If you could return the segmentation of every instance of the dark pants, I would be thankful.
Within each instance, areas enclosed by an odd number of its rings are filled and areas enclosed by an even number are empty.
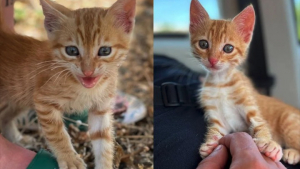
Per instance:
[[[200,161],[199,149],[200,145],[203,141],[206,130],[206,123],[204,119],[204,115],[203,110],[199,108],[199,105],[195,104],[194,106],[176,107],[169,107],[154,105],[154,169],[195,169]],[[167,57],[161,56],[154,56],[154,85],[159,86],[165,82],[175,82],[184,85],[189,85],[189,91],[196,93],[200,85],[199,77],[201,75],[192,71],[180,63]],[[288,169],[300,169],[300,165],[292,166],[284,164]],[[197,97],[192,95],[189,97]]]

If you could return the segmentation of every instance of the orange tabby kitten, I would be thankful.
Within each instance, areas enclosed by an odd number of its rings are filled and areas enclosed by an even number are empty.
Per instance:
[[[60,169],[82,169],[86,168],[82,159],[78,156],[73,147],[69,136],[64,126],[63,119],[63,113],[81,112],[89,108],[89,131],[94,151],[96,169],[108,169],[113,167],[113,155],[114,141],[112,121],[112,115],[110,105],[115,93],[119,65],[125,58],[128,52],[130,37],[134,25],[135,5],[135,0],[119,0],[108,9],[100,8],[86,8],[73,11],[49,0],[40,0],[45,18],[44,25],[48,35],[49,41],[39,41],[29,37],[19,35],[4,30],[3,21],[0,22],[0,81],[0,118],[2,134],[12,142],[27,142],[31,140],[21,135],[14,124],[13,119],[22,112],[34,108],[37,113],[38,119],[50,147],[57,158]]]
[[[239,65],[246,59],[248,47],[251,41],[255,22],[255,13],[252,4],[246,8],[232,20],[211,20],[205,10],[197,0],[192,0],[190,11],[190,32],[192,49],[195,56],[208,71],[205,81],[201,90],[200,99],[201,104],[205,110],[205,116],[209,123],[205,141],[200,148],[200,154],[202,158],[207,157],[218,144],[218,140],[231,132],[245,131],[251,134],[261,153],[262,153],[276,161],[282,159],[282,150],[280,144],[287,149],[283,149],[283,160],[291,164],[295,164],[299,162],[300,158],[300,111],[273,98],[261,95],[255,90],[250,81],[243,73],[235,68]]]

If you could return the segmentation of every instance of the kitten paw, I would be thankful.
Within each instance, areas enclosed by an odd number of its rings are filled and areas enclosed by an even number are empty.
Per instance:
[[[258,139],[254,139],[255,142],[260,152],[264,154],[268,157],[275,161],[279,161],[282,157],[283,156],[282,149],[280,145],[274,141],[270,140]]]
[[[283,161],[289,164],[294,165],[300,162],[300,152],[294,149],[285,149],[283,152]]]
[[[199,150],[201,158],[203,159],[212,153],[213,150],[219,145],[218,141],[219,139],[218,137],[214,137],[212,140],[208,140],[208,141],[202,144]]]
[[[36,142],[36,139],[34,137],[27,135],[22,135],[21,139],[16,142],[16,144],[17,144],[25,148],[33,148]]]
[[[86,169],[86,165],[83,160],[78,156],[80,155],[75,155],[75,154],[73,155],[68,155],[63,157],[59,157],[57,158],[58,164],[60,169]]]

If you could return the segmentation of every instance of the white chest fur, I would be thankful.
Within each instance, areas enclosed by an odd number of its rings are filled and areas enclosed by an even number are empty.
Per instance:
[[[248,127],[245,120],[246,118],[245,110],[240,106],[235,104],[234,100],[230,99],[230,97],[237,86],[224,87],[220,87],[208,86],[207,87],[203,87],[201,90],[201,95],[209,96],[209,99],[205,99],[201,100],[201,104],[205,107],[206,106],[213,106],[217,108],[217,110],[214,110],[206,113],[207,118],[212,118],[221,121],[224,126],[224,128],[227,132],[248,131]],[[211,79],[211,82],[216,83],[220,83],[222,82],[217,82],[218,80],[222,80],[224,84],[225,79],[218,77],[218,79]]]

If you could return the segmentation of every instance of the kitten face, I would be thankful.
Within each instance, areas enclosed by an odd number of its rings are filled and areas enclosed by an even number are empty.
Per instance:
[[[126,57],[128,50],[131,32],[132,32],[134,21],[134,13],[135,3],[131,0],[123,0],[122,2],[118,1],[111,7],[109,9],[95,8],[88,8],[72,11],[60,6],[49,1],[50,3],[43,6],[45,17],[45,28],[47,29],[48,37],[52,44],[55,60],[60,63],[60,65],[72,74],[85,88],[93,88],[101,78],[105,79],[117,73],[117,68]],[[49,9],[53,15],[49,15]],[[51,6],[45,6],[51,4]]]
[[[191,4],[190,15],[190,33],[192,50],[194,55],[208,71],[215,73],[225,71],[240,64],[245,60],[246,56],[247,49],[251,40],[255,21],[255,17],[253,7],[249,6],[238,15],[231,21],[219,20],[211,20],[205,10],[197,0],[193,0]]]
[[[245,50],[244,44],[241,43],[241,39],[233,29],[229,21],[214,20],[206,23],[208,24],[200,31],[195,35],[194,34],[192,43],[193,47],[193,52],[195,55],[208,70],[213,72],[222,71],[227,69],[232,66],[236,66],[238,64],[244,59],[243,54]]]

